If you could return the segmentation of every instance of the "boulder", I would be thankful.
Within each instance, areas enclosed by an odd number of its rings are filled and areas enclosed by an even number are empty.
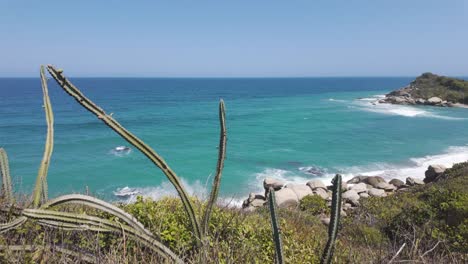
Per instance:
[[[361,182],[365,179],[369,177],[370,176],[364,176],[358,175],[360,176],[356,176],[346,182],[349,184],[356,184]]]
[[[346,182],[342,181],[342,189],[341,187],[342,191],[346,191],[348,186]]]
[[[330,197],[329,192],[321,188],[318,188],[313,191],[314,196],[315,195],[317,195],[324,199],[328,199]]]
[[[298,184],[289,184],[285,187],[292,190],[293,190],[299,200],[308,195],[314,194],[313,193],[310,187],[306,185]]]
[[[427,102],[428,104],[433,105],[441,104],[443,100],[441,98],[437,97],[432,97],[428,99]]]
[[[256,207],[262,207],[266,202],[266,200],[262,199],[254,199],[250,204],[249,206]]]
[[[343,208],[346,210],[352,207],[353,206],[349,203],[344,203]]]
[[[359,205],[359,200],[360,196],[359,195],[355,190],[348,190],[342,194],[342,198],[354,205]]]
[[[409,186],[422,185],[424,184],[424,181],[419,179],[411,178],[413,177],[408,177],[406,180],[406,184]]]
[[[398,188],[393,185],[385,182],[381,182],[377,184],[376,188],[385,190],[386,191],[394,191]]]
[[[275,192],[276,204],[277,202],[278,207],[284,208],[293,207],[297,207],[299,203],[299,200],[295,192],[290,188],[284,188]]]
[[[350,190],[354,190],[356,193],[367,192],[367,185],[364,183],[359,183],[357,184],[356,184],[350,187]]]
[[[309,181],[305,184],[308,186],[313,190],[318,189],[316,188],[321,188],[325,190],[327,190],[327,187],[326,186],[322,181],[318,180],[313,180]]]
[[[379,197],[385,197],[386,195],[385,191],[381,189],[378,189],[374,188],[370,190],[368,191],[370,192],[368,192],[370,196]]]
[[[268,191],[268,189],[272,186],[275,191],[280,189],[284,186],[284,182],[275,179],[269,178],[265,178],[263,184],[265,190]]]
[[[328,217],[321,217],[320,220],[322,223],[323,224],[327,226],[330,224],[330,218]]]
[[[362,198],[368,198],[369,196],[369,194],[365,192],[361,193],[358,195]]]
[[[266,201],[265,196],[258,194],[250,193],[248,199],[244,200],[244,201],[242,205],[243,208],[252,207],[258,207],[263,206],[263,205]]]
[[[388,183],[394,185],[395,187],[400,188],[404,186],[405,184],[404,182],[398,179],[393,179]]]
[[[374,187],[376,187],[379,183],[384,182],[386,181],[381,177],[379,176],[371,176],[362,181]]]
[[[421,98],[419,98],[414,102],[417,104],[423,105],[426,104],[426,100]]]
[[[434,181],[434,180],[445,172],[446,168],[444,165],[430,165],[426,171],[425,173],[425,177],[424,182],[427,183]]]

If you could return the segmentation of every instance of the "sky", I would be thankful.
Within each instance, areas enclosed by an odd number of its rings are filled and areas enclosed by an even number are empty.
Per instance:
[[[442,1],[420,0],[365,1],[311,0],[278,1],[250,0],[221,1],[210,0],[184,1],[180,0],[162,1],[63,1],[50,0],[42,1],[0,0],[0,77],[20,77],[37,76],[40,64],[52,64],[64,69],[67,75],[79,77],[319,77],[342,76],[415,76],[427,71],[452,76],[468,76],[468,0],[450,0]]]

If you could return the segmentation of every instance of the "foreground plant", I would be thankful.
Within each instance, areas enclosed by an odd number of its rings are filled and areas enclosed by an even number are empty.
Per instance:
[[[41,66],[40,74],[43,93],[47,125],[47,134],[44,153],[39,170],[32,196],[33,201],[32,208],[20,208],[16,218],[6,224],[0,224],[0,233],[6,232],[12,229],[16,229],[30,219],[36,220],[41,225],[68,231],[81,231],[86,230],[98,232],[104,232],[121,233],[137,241],[156,252],[161,256],[176,263],[184,263],[181,259],[167,247],[160,242],[158,238],[133,217],[114,205],[90,196],[76,194],[64,195],[48,201],[47,175],[53,148],[53,142],[54,132],[53,128],[54,120],[52,108],[48,93],[47,80],[43,66]],[[76,99],[78,103],[95,115],[127,141],[138,149],[156,165],[167,177],[176,189],[183,203],[190,220],[196,246],[200,247],[203,241],[207,240],[209,223],[213,207],[217,200],[226,151],[226,131],[224,102],[220,100],[219,109],[220,123],[221,129],[217,167],[212,189],[206,208],[203,214],[202,226],[200,225],[193,206],[185,189],[177,175],[155,151],[141,140],[127,130],[102,109],[87,98],[72,84],[63,76],[63,72],[50,65],[46,67],[51,75],[66,92]],[[67,212],[60,212],[52,209],[58,205],[76,204],[107,213],[122,220],[125,224],[100,217]],[[2,179],[2,187],[3,195],[10,205],[14,203],[7,153],[0,147],[0,168]],[[19,250],[20,246],[11,245],[0,249]],[[93,256],[82,259],[88,262],[94,260]],[[63,249],[64,254],[71,251]]]

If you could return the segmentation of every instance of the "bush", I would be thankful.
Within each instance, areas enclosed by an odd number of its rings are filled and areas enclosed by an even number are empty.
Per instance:
[[[314,215],[321,214],[329,214],[330,210],[327,205],[325,200],[321,197],[317,195],[306,195],[300,202],[300,210],[305,211]]]

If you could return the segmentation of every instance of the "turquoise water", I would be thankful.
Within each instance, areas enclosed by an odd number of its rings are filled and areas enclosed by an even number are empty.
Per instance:
[[[79,78],[71,80],[89,97],[162,155],[169,164],[183,179],[190,191],[203,195],[207,180],[215,171],[219,132],[217,112],[218,101],[221,97],[226,101],[228,130],[227,158],[223,177],[221,195],[226,198],[244,197],[251,191],[261,191],[261,180],[267,176],[293,181],[305,181],[312,178],[319,178],[328,181],[334,173],[342,173],[347,177],[361,173],[401,178],[409,176],[423,177],[424,168],[431,163],[442,163],[447,165],[468,159],[468,109],[420,107],[372,104],[380,95],[409,83],[413,78],[313,78],[279,79],[140,79]],[[118,188],[130,186],[149,196],[156,197],[174,192],[162,173],[141,154],[134,150],[127,155],[117,155],[112,151],[116,146],[127,145],[124,141],[67,95],[51,80],[49,86],[55,117],[55,147],[49,174],[49,188],[52,196],[73,192],[84,192],[87,185],[92,193],[109,200],[117,199],[111,194]],[[42,155],[46,130],[39,79],[0,79],[0,145],[6,149],[10,157],[11,169],[17,189],[30,193]]]

